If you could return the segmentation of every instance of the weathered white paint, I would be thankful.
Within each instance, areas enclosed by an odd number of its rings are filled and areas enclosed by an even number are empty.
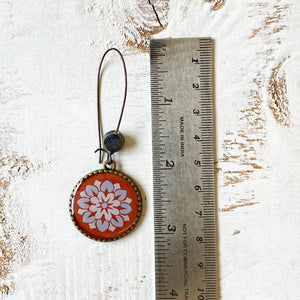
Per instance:
[[[154,277],[151,139],[149,54],[145,53],[149,34],[161,30],[147,1],[54,1],[0,1],[0,122],[1,162],[0,167],[2,211],[5,217],[1,230],[1,241],[5,241],[5,248],[1,242],[0,262],[7,259],[10,250],[12,258],[8,263],[8,274],[0,279],[0,286],[7,286],[2,295],[2,299],[154,299]],[[300,293],[299,220],[300,107],[298,99],[300,88],[299,75],[299,4],[297,0],[248,1],[240,2],[229,0],[218,10],[211,9],[221,1],[173,0],[166,6],[164,1],[152,1],[162,15],[161,21],[166,27],[156,37],[170,37],[211,36],[215,39],[215,62],[216,160],[218,195],[219,256],[221,299],[297,299]],[[68,215],[69,194],[79,178],[98,167],[97,156],[92,152],[97,148],[96,79],[98,64],[102,54],[109,46],[116,46],[126,54],[129,87],[128,101],[121,127],[128,140],[126,148],[116,156],[118,168],[135,178],[146,198],[143,217],[137,229],[125,238],[108,244],[94,242],[81,235],[73,226]],[[116,125],[119,110],[110,112],[121,105],[123,80],[120,64],[112,59],[107,61],[103,79],[102,102],[105,131]],[[288,103],[281,111],[274,103],[272,91],[274,79],[279,102],[288,99]],[[289,125],[282,123],[276,114],[276,108],[278,113],[289,118]],[[280,69],[273,79],[274,71],[280,64]]]

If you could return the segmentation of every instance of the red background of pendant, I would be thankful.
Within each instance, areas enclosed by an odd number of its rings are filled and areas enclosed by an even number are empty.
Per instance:
[[[112,239],[121,235],[127,231],[133,224],[136,219],[138,212],[139,203],[137,194],[132,185],[125,179],[118,175],[110,173],[99,173],[91,176],[86,179],[80,184],[75,193],[72,203],[72,211],[74,220],[82,231],[91,236],[100,239]],[[93,229],[91,229],[88,223],[83,223],[83,215],[78,214],[78,209],[81,209],[77,202],[81,197],[80,193],[85,191],[87,185],[94,185],[95,179],[102,183],[108,179],[112,184],[120,183],[121,189],[128,191],[125,200],[127,197],[133,200],[130,204],[132,209],[130,213],[128,213],[129,220],[127,221],[124,220],[124,223],[122,227],[116,227],[113,232],[107,230],[103,232],[99,231],[97,227]],[[88,205],[92,202],[87,202]],[[103,215],[101,220],[104,220]]]

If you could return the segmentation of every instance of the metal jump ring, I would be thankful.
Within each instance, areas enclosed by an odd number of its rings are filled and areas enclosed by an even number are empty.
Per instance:
[[[112,160],[106,160],[104,163],[104,169],[106,170],[110,170],[114,171],[115,170],[115,166],[116,166],[114,161]]]

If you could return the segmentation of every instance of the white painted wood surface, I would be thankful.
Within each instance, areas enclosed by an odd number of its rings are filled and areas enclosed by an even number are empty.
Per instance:
[[[148,1],[133,0],[103,1],[80,0],[74,1],[0,0],[0,219],[1,225],[0,250],[0,286],[2,299],[131,299],[154,299],[153,196],[152,191],[150,89],[148,42],[150,37],[180,37],[211,36],[215,41],[215,73],[216,157],[219,245],[220,299],[278,299],[289,300],[300,299],[299,185],[300,173],[300,106],[299,102],[300,6],[298,0],[250,0],[240,1],[210,0],[152,1],[165,28],[161,28]],[[119,168],[136,179],[145,197],[143,217],[137,229],[125,238],[109,244],[98,243],[86,238],[75,229],[69,218],[68,208],[69,194],[79,178],[98,167],[97,156],[93,152],[97,147],[96,80],[98,63],[105,50],[116,45],[126,56],[129,83],[128,100],[122,125],[123,132],[127,138],[127,147],[115,157]],[[123,81],[121,66],[112,56],[107,62],[103,79],[102,102],[105,132],[115,126],[119,114],[112,110],[121,105]]]

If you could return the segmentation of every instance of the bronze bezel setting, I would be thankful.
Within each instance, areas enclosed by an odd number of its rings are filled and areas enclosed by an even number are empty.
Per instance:
[[[100,170],[96,170],[89,173],[80,179],[73,189],[70,197],[69,204],[69,211],[71,219],[74,225],[82,234],[91,239],[96,241],[105,242],[109,242],[117,240],[124,237],[125,236],[133,230],[136,226],[141,216],[142,210],[142,198],[141,193],[137,185],[132,178],[125,174],[117,170],[101,169]],[[78,188],[83,182],[83,181],[92,176],[97,174],[101,174],[104,173],[108,173],[117,175],[126,180],[133,188],[136,194],[138,201],[138,210],[137,215],[133,223],[127,231],[123,233],[119,236],[109,239],[103,239],[94,237],[88,234],[78,226],[78,225],[74,218],[72,206],[74,197],[76,192]]]

